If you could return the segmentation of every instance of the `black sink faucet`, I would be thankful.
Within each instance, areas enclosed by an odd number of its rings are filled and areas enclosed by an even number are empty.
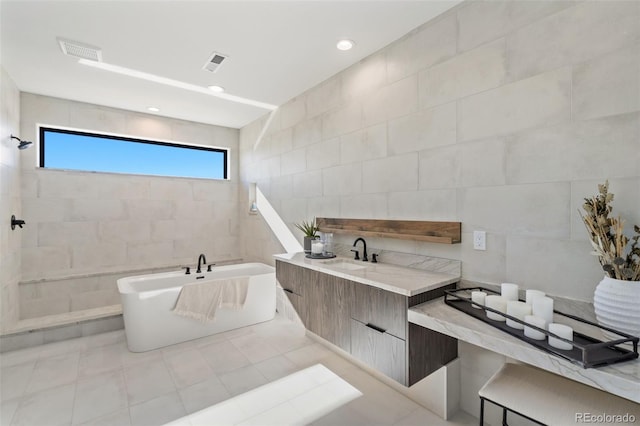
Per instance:
[[[201,265],[206,265],[206,258],[204,254],[200,254],[198,259],[198,263],[196,273],[201,273]]]
[[[363,252],[362,261],[368,261],[367,249],[366,242],[363,238],[360,237],[356,239],[353,245],[353,247],[357,247],[356,246],[359,241],[362,241],[363,245]],[[357,250],[351,250],[356,252],[356,256],[355,258],[357,261],[358,257],[358,253]]]

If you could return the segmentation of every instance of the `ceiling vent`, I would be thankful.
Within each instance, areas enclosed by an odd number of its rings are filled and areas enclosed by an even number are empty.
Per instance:
[[[203,69],[207,70],[214,73],[218,71],[223,62],[227,60],[227,56],[216,52],[213,52],[203,67]]]
[[[73,56],[79,58],[86,59],[98,62],[102,62],[102,54],[101,49],[93,46],[78,42],[59,38],[57,40],[63,53],[66,55]]]

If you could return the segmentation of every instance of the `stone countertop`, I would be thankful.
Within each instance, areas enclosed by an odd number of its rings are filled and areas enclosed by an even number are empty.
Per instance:
[[[500,354],[608,392],[615,395],[640,403],[640,359],[633,360],[596,368],[585,369],[579,366],[554,355],[541,350],[521,340],[445,304],[442,298],[409,308],[408,318],[410,322]]]
[[[456,282],[460,281],[460,275],[440,272],[434,272],[382,263],[376,263],[357,261],[344,257],[339,256],[333,259],[314,259],[306,258],[304,253],[274,254],[275,259],[299,266],[382,289],[407,296],[412,296]],[[354,268],[363,267],[360,269],[350,269],[352,264]],[[347,269],[340,267],[340,263],[348,268]]]

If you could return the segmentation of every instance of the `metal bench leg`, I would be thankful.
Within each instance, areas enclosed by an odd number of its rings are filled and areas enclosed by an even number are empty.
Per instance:
[[[480,398],[481,402],[480,411],[480,418],[479,422],[480,426],[484,426],[484,402],[485,402],[484,398]]]
[[[503,407],[503,413],[502,426],[508,426],[507,421],[507,408],[505,407]]]

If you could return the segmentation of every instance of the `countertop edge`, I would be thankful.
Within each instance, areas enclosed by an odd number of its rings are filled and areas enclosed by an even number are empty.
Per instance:
[[[640,386],[640,363],[639,359],[597,368],[584,369],[580,366],[538,349],[510,335],[468,316],[469,325],[464,324],[459,315],[467,315],[446,305],[442,298],[412,307],[408,311],[408,321],[412,323],[441,333],[554,373],[635,402],[640,404],[640,395],[637,391]]]
[[[338,271],[325,267],[318,263],[312,263],[311,259],[307,262],[302,262],[298,259],[293,259],[291,254],[277,254],[272,256],[277,260],[331,275],[377,288],[410,297],[454,283],[459,282],[462,277],[441,272],[421,271],[427,274],[441,276],[436,283],[432,283],[419,288],[410,290],[405,288],[399,287],[393,284],[370,279],[351,274],[347,272]],[[402,269],[410,269],[413,271],[420,271],[420,270],[389,264],[385,266]],[[336,259],[343,259],[339,255]]]

